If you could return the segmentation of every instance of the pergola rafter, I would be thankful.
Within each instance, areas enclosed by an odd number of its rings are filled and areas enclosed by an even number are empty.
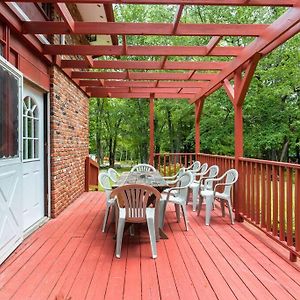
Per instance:
[[[71,55],[73,59],[56,59],[62,68],[66,70],[77,83],[82,84],[83,88],[89,91],[93,88],[97,88],[97,94],[105,95],[111,97],[117,93],[124,93],[136,96],[137,92],[135,88],[153,89],[143,93],[149,98],[150,92],[154,93],[154,98],[157,98],[156,92],[161,94],[170,94],[170,90],[165,93],[161,93],[162,89],[173,88],[172,94],[187,94],[193,104],[197,99],[203,99],[211,93],[222,86],[228,87],[228,80],[233,77],[233,73],[239,68],[245,69],[248,62],[258,53],[262,56],[267,54],[297,32],[299,28],[299,0],[164,0],[104,0],[100,1],[88,0],[72,0],[66,1],[50,0],[41,2],[54,3],[57,11],[62,18],[62,21],[22,21],[21,32],[26,35],[45,34],[73,34],[84,35],[88,34],[118,36],[122,37],[122,45],[43,45],[43,54],[58,57],[62,55]],[[119,4],[144,4],[179,5],[171,23],[139,23],[117,22],[84,22],[74,20],[66,4],[73,3],[97,3],[106,5]],[[292,7],[286,13],[273,24],[192,24],[180,22],[184,9],[188,5],[261,6],[275,6]],[[168,46],[134,45],[128,44],[126,37],[132,35],[175,36],[206,36],[211,38],[206,45],[198,46]],[[250,37],[255,38],[254,42],[243,47],[227,46],[222,41],[225,36]],[[148,60],[123,60],[122,55],[130,58],[135,56],[152,57]],[[114,59],[98,59],[102,56],[116,57]],[[215,57],[228,57],[225,61],[216,60]],[[210,56],[208,61],[199,61],[206,56]],[[179,81],[194,81],[191,85]],[[143,70],[151,70],[160,72],[140,72]],[[176,83],[160,83],[168,80]],[[146,80],[145,84],[141,85],[140,80]],[[114,21],[113,15],[108,19]],[[173,61],[172,56],[179,57]],[[103,71],[97,73],[97,68]],[[153,57],[161,56],[158,60]],[[184,57],[198,57],[193,59]],[[121,84],[117,80],[125,81]],[[25,0],[19,2],[30,2]],[[183,72],[173,72],[177,70]],[[207,81],[204,85],[202,81]]]

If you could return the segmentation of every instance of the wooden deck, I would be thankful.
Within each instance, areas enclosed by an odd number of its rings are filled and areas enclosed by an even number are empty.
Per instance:
[[[185,233],[183,222],[177,224],[173,208],[168,208],[165,229],[170,239],[158,242],[158,258],[154,261],[150,256],[150,246],[146,229],[142,227],[134,237],[124,236],[124,240],[121,259],[115,259],[114,254],[115,242],[112,237],[112,225],[107,235],[100,232],[104,211],[104,193],[92,192],[83,195],[57,218],[50,221],[26,240],[0,268],[0,300],[13,299],[80,299],[152,299],[255,299],[300,299],[300,269],[298,263],[291,263],[286,260],[288,256],[276,243],[268,240],[245,224],[229,225],[228,218],[222,219],[217,208],[209,227],[204,225],[204,213],[199,217],[189,209],[190,230]]]

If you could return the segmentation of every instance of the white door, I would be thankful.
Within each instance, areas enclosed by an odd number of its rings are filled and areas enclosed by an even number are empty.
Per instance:
[[[21,114],[20,110],[22,86],[22,75],[12,66],[8,63],[0,56],[0,265],[23,240],[22,209],[22,168],[20,148],[21,130]]]
[[[44,217],[45,213],[44,208],[44,154],[43,143],[44,139],[43,124],[43,111],[44,107],[43,102],[43,92],[29,85],[24,82],[23,93],[22,110],[23,117],[22,158],[23,164],[22,168],[23,172],[23,189],[22,193],[23,211],[23,231],[25,231]]]

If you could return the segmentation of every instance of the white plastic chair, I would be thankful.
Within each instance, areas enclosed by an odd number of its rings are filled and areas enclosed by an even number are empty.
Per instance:
[[[200,187],[202,191],[204,188],[204,182],[206,179],[215,178],[219,173],[219,167],[216,165],[212,165],[211,168],[210,166],[200,180]],[[210,180],[207,184],[206,188],[212,190],[213,188],[213,182],[211,181]]]
[[[98,177],[98,180],[101,187],[105,190],[106,198],[106,208],[103,225],[102,230],[102,232],[105,232],[107,222],[111,207],[114,205],[115,201],[111,196],[112,189],[111,187],[110,180],[110,176],[106,173],[100,173]]]
[[[109,168],[107,172],[111,180],[115,183],[117,182],[120,177],[120,175],[115,169],[111,168]]]
[[[164,223],[164,218],[166,207],[168,202],[173,203],[174,203],[176,211],[177,221],[180,222],[180,207],[181,207],[185,223],[186,229],[187,231],[188,229],[188,219],[186,207],[187,200],[188,194],[188,189],[190,185],[193,181],[193,174],[189,171],[188,171],[181,175],[181,176],[178,181],[178,186],[170,188],[167,194],[166,195],[162,195],[161,201],[160,218],[160,228],[162,228]],[[176,191],[175,195],[174,191]]]
[[[165,176],[163,177],[168,184],[171,185],[176,184],[176,181],[177,183],[179,177],[185,172],[185,168],[180,168],[178,172],[175,175],[171,176]]]
[[[200,188],[200,184],[202,177],[206,172],[208,168],[208,164],[207,163],[203,163],[200,168],[199,173],[194,173],[194,180],[190,186],[190,188],[192,191],[192,207],[193,211],[196,211],[198,197]],[[196,178],[199,177],[199,178],[197,181]]]
[[[231,169],[227,171],[219,178],[206,179],[204,185],[204,189],[201,193],[201,197],[205,198],[206,206],[206,211],[205,224],[208,225],[210,224],[211,213],[213,206],[213,204],[216,197],[220,200],[222,211],[222,216],[225,217],[225,209],[224,202],[226,202],[228,207],[229,212],[232,225],[234,222],[231,201],[231,189],[233,185],[238,179],[238,173],[236,169]],[[224,186],[224,190],[221,192],[217,192],[216,190],[218,186]],[[199,216],[202,204],[202,198],[200,199],[198,210],[198,214]],[[209,185],[216,182],[221,182],[214,185],[214,189],[209,189]]]
[[[160,192],[152,186],[139,184],[134,184],[130,185],[124,185],[113,190],[111,196],[117,198],[118,210],[118,217],[116,218],[117,226],[116,256],[119,259],[121,255],[121,249],[125,222],[136,223],[147,223],[150,239],[152,254],[152,258],[157,258],[156,238],[159,238],[158,225]]]
[[[143,172],[156,171],[156,170],[152,165],[146,164],[140,164],[133,166],[130,172]]]
[[[185,171],[191,171],[192,173],[196,173],[200,171],[201,166],[201,162],[199,161],[194,161],[193,164],[186,168],[185,167]]]

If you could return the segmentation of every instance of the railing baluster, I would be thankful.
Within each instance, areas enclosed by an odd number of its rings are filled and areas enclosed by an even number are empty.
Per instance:
[[[295,179],[295,245],[296,251],[300,251],[300,209],[300,170],[298,169],[296,170]]]
[[[166,176],[166,154],[164,154],[164,168],[163,166],[164,172],[164,176]]]
[[[258,224],[259,224],[260,216],[260,208],[261,190],[261,174],[260,169],[261,171],[260,164],[256,164],[256,189],[255,206],[255,223]]]
[[[292,215],[293,204],[292,197],[292,169],[288,168],[287,171],[287,243],[289,246],[293,245],[292,232],[292,222],[293,224]]]
[[[266,175],[266,166],[262,164],[262,193],[261,210],[261,224],[262,228],[265,228],[266,226],[266,180],[267,182]]]
[[[271,231],[271,174],[270,165],[267,165],[267,171],[266,176],[267,180],[266,191],[266,198],[267,206],[266,210],[267,223],[266,225],[267,231]]]
[[[285,239],[285,228],[286,224],[285,217],[285,180],[284,175],[285,169],[284,167],[280,167],[279,172],[279,237],[281,241],[284,241]]]
[[[275,166],[273,166],[273,170],[272,175],[273,183],[272,188],[273,186],[273,235],[276,236],[278,235],[278,178],[277,167]]]
[[[250,166],[250,196],[251,194],[250,203],[251,213],[250,215],[252,220],[254,221],[255,211],[255,207],[254,203],[255,199],[254,188],[254,170],[253,163],[251,163]]]

